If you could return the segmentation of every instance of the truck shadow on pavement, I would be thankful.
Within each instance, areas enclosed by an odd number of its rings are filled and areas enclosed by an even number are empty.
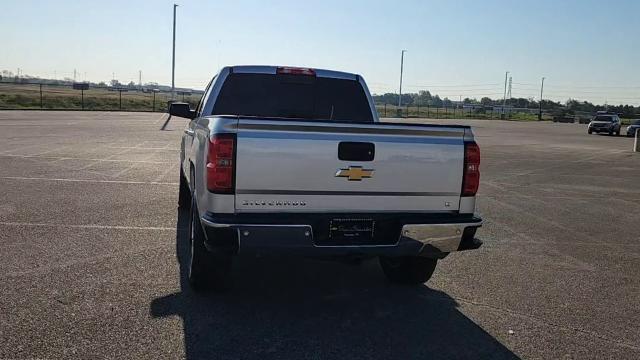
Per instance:
[[[153,317],[179,316],[183,319],[185,355],[187,359],[214,358],[298,359],[309,358],[396,358],[400,359],[419,358],[491,358],[514,359],[519,358],[458,310],[456,301],[444,293],[424,286],[411,288],[388,285],[375,262],[366,262],[359,266],[305,259],[275,258],[238,258],[234,266],[235,288],[229,293],[201,295],[190,290],[187,278],[188,268],[187,211],[179,211],[176,238],[177,257],[180,273],[181,292],[154,299],[149,307]]]

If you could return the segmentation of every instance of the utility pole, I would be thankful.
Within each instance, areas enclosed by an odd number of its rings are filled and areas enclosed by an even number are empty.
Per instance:
[[[507,100],[512,98],[512,77],[509,77],[508,84]]]
[[[403,63],[404,53],[408,50],[402,50],[401,53],[401,60],[400,79],[399,91],[398,108],[402,107],[401,106],[402,86],[403,74]]]
[[[140,69],[139,72],[139,88],[142,89],[142,73]]]
[[[74,67],[73,77],[73,81],[75,84],[76,80],[76,70]]]
[[[509,71],[506,71],[505,74],[504,91],[503,102],[502,113],[504,116],[506,103],[507,83]]]
[[[174,3],[173,8],[173,37],[172,58],[172,81],[171,100],[175,100],[175,50],[176,28],[176,9],[178,5]]]
[[[152,111],[155,112],[156,95],[157,89],[153,89],[152,92],[153,90],[153,100]]]
[[[542,119],[542,109],[543,93],[545,77],[542,77],[541,82],[540,98],[539,103],[539,109],[538,120],[541,121]]]

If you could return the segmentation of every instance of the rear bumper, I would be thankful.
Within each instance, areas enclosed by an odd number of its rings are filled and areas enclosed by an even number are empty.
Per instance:
[[[362,245],[322,245],[328,233],[329,219],[344,218],[346,214],[251,214],[221,215],[206,213],[201,219],[207,238],[207,247],[213,251],[223,250],[238,254],[287,254],[305,256],[421,256],[441,258],[451,252],[476,249],[482,245],[481,241],[475,238],[476,231],[482,224],[482,220],[476,216],[452,214],[394,214],[390,215],[378,214],[348,214],[349,217],[373,217],[380,225],[377,243]]]

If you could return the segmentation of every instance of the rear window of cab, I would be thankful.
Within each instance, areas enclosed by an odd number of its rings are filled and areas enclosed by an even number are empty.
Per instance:
[[[285,118],[330,121],[365,122],[373,122],[373,116],[365,90],[358,81],[347,79],[341,79],[289,74],[261,74],[231,73],[225,81],[215,104],[211,115],[231,115],[272,118]]]

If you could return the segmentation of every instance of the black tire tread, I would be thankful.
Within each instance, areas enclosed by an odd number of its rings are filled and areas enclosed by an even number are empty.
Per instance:
[[[178,207],[181,209],[188,209],[191,204],[191,193],[190,189],[183,172],[181,168],[180,173],[179,190]]]
[[[195,201],[195,196],[192,196],[189,235],[193,234],[191,241],[191,254],[189,268],[189,283],[193,290],[197,292],[205,292],[210,290],[219,291],[228,290],[231,286],[231,276],[232,256],[227,254],[214,254],[208,251],[205,245],[205,234],[201,224]]]

